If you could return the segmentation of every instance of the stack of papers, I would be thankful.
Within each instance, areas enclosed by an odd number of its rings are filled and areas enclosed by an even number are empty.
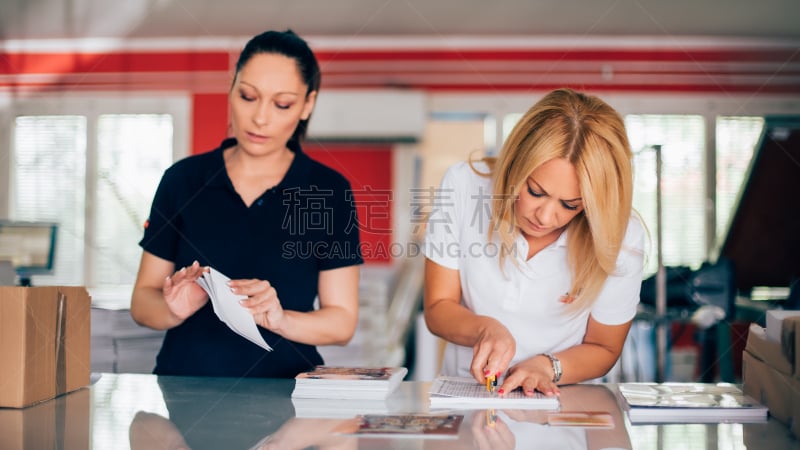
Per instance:
[[[344,402],[340,399],[328,398],[300,398],[294,397],[291,399],[295,412],[295,417],[300,418],[318,418],[323,419],[342,418],[352,418],[363,414],[384,415],[402,412],[386,399],[364,400],[352,400]]]
[[[495,393],[491,393],[486,390],[486,386],[477,382],[473,378],[438,376],[431,385],[429,399],[431,408],[483,409],[488,408],[523,409],[558,409],[560,404],[558,397],[549,397],[537,392],[532,396],[526,396],[520,388],[500,396]]]
[[[378,400],[386,399],[399,385],[407,373],[407,369],[403,367],[379,367],[375,368],[361,367],[347,367],[317,366],[314,370],[297,374],[295,387],[291,398],[342,399]]]
[[[208,272],[203,273],[203,276],[197,279],[197,283],[205,290],[211,300],[213,309],[218,318],[236,333],[268,351],[273,351],[262,337],[251,313],[238,302],[247,296],[235,295],[227,284],[231,279],[211,267]]]
[[[740,388],[732,384],[724,383],[620,383],[619,390],[622,405],[632,423],[700,423],[761,422],[767,419],[768,409],[743,393]]]

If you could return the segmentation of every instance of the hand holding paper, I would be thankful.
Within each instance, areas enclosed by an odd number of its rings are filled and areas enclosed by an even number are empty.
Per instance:
[[[259,331],[253,317],[247,309],[240,305],[239,301],[247,297],[234,294],[228,286],[230,278],[211,268],[197,279],[197,283],[207,292],[212,302],[212,306],[217,317],[236,333],[269,351],[273,350],[264,340]]]
[[[244,279],[240,280],[232,280],[229,284],[230,289],[236,294],[246,296],[247,300],[243,300],[239,303],[248,310],[258,326],[282,335],[286,330],[281,328],[286,326],[285,319],[285,313],[277,294],[277,290],[273,287],[269,281],[257,279]]]
[[[201,266],[196,260],[191,266],[184,267],[165,279],[162,290],[165,300],[170,311],[178,318],[182,321],[189,317],[203,307],[208,300],[208,298],[206,294],[195,281],[208,269]]]

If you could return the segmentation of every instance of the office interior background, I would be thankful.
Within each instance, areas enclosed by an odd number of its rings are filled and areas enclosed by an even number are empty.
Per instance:
[[[495,1],[386,1],[128,0],[2,0],[0,32],[0,219],[59,223],[53,273],[33,276],[34,285],[86,285],[93,296],[92,370],[112,372],[150,372],[162,334],[135,326],[126,311],[141,252],[138,243],[160,175],[175,160],[215,148],[227,132],[227,94],[238,52],[249,37],[264,30],[291,28],[310,42],[322,67],[322,87],[305,149],[313,157],[341,171],[354,185],[367,263],[362,268],[360,331],[347,347],[322,349],[329,363],[409,366],[417,379],[430,379],[437,371],[439,345],[419,320],[423,262],[415,243],[424,224],[424,212],[445,168],[458,160],[496,154],[519,116],[547,91],[563,85],[602,97],[624,116],[635,155],[635,205],[653,237],[645,272],[650,279],[661,264],[673,269],[678,290],[704,265],[717,262],[751,174],[751,163],[765,137],[779,139],[800,116],[800,4],[794,0],[711,0]],[[708,332],[690,319],[699,305],[689,302],[660,316],[644,301],[614,379],[651,380],[659,376],[656,353],[666,351],[667,366],[660,376],[672,380],[724,379],[738,380],[747,322],[762,321],[764,308],[782,305],[797,274],[795,262],[786,280],[734,291],[735,307]],[[799,193],[776,181],[769,204],[797,222]],[[747,237],[750,244],[781,252],[797,249],[796,233],[768,233]],[[661,325],[668,330],[667,349],[657,349],[654,330]],[[789,158],[788,171],[800,179],[800,160]],[[653,298],[653,284],[644,284],[643,297]]]

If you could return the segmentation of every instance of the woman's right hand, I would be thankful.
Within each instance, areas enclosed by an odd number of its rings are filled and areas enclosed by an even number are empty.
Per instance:
[[[473,358],[470,370],[472,375],[479,383],[483,384],[486,377],[493,374],[498,376],[506,371],[516,351],[516,344],[514,338],[507,328],[494,318],[484,317],[483,325],[479,329],[477,339],[473,347]]]
[[[497,416],[495,410],[479,410],[473,414],[471,426],[473,447],[482,450],[511,450],[516,448],[516,440],[514,435],[504,420]]]
[[[196,260],[192,265],[183,268],[166,278],[163,284],[162,290],[164,298],[171,313],[177,317],[181,322],[203,307],[209,299],[206,293],[196,281],[208,269],[200,266]]]

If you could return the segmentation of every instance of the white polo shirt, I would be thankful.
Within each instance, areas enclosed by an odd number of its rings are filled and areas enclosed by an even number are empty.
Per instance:
[[[558,352],[582,342],[590,313],[596,321],[610,325],[617,325],[631,320],[636,313],[642,277],[645,231],[637,218],[631,217],[617,262],[617,272],[608,278],[592,308],[579,314],[565,314],[567,305],[559,300],[570,289],[572,277],[567,264],[566,232],[526,262],[528,243],[521,234],[515,239],[513,256],[506,260],[503,272],[499,265],[499,240],[487,241],[492,195],[491,178],[477,175],[465,161],[449,168],[434,199],[428,222],[423,250],[426,257],[443,266],[460,271],[462,304],[477,314],[495,318],[507,327],[516,340],[516,353],[510,365],[544,352]],[[473,354],[472,348],[447,343],[441,373],[468,377]],[[475,162],[477,171],[488,173],[487,165]]]

